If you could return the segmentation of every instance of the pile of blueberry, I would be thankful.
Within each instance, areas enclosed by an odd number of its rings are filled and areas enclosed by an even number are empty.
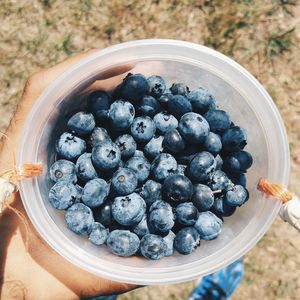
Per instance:
[[[141,255],[150,259],[159,259],[173,254],[174,249],[183,254],[189,254],[200,245],[200,239],[213,240],[220,234],[224,217],[232,216],[236,209],[248,200],[245,172],[252,164],[252,156],[244,149],[247,137],[244,129],[233,124],[228,113],[217,108],[215,98],[208,90],[201,88],[191,91],[185,84],[175,83],[168,89],[162,77],[154,75],[146,79],[143,75],[129,73],[111,95],[102,91],[92,92],[87,98],[85,111],[76,112],[67,122],[67,132],[62,133],[56,143],[57,159],[50,168],[49,175],[54,184],[49,193],[49,200],[52,206],[59,210],[66,210],[65,217],[68,228],[79,235],[87,235],[90,241],[96,245],[106,244],[111,253],[121,256]]]

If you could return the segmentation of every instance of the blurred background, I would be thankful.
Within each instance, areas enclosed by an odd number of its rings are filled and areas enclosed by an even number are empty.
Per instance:
[[[292,162],[290,182],[290,189],[300,196],[300,43],[300,0],[221,0],[217,1],[171,0],[141,1],[123,0],[0,0],[0,16],[1,20],[0,41],[0,131],[5,130],[21,95],[26,78],[32,73],[51,66],[74,54],[90,48],[103,48],[113,44],[137,39],[154,38],[180,39],[206,45],[217,50],[234,59],[249,70],[267,89],[280,111],[288,131]],[[245,257],[246,272],[243,282],[233,296],[233,300],[257,299],[272,300],[300,300],[300,235],[292,228],[277,219],[263,239]],[[196,283],[191,282],[178,285],[153,287],[149,287],[121,296],[120,300],[171,300],[184,299]]]

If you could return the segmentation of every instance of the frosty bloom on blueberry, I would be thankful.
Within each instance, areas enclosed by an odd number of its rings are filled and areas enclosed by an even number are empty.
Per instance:
[[[147,259],[157,260],[172,255],[176,252],[187,255],[197,250],[201,252],[200,240],[222,239],[222,227],[228,217],[234,214],[249,198],[249,193],[246,187],[246,173],[253,163],[252,154],[244,149],[248,143],[246,130],[232,122],[229,111],[222,110],[222,100],[215,97],[215,92],[202,87],[192,90],[184,83],[170,83],[168,79],[154,74],[146,78],[143,74],[133,74],[129,73],[112,92],[96,91],[86,97],[82,106],[84,110],[75,112],[65,123],[55,143],[55,160],[49,166],[49,180],[52,186],[49,190],[49,203],[53,208],[64,212],[66,225],[74,234],[81,235],[96,247],[106,247],[111,253],[123,257],[135,255]]]

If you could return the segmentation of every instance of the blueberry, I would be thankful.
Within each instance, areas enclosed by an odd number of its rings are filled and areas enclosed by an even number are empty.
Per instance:
[[[150,171],[151,166],[149,162],[145,157],[141,156],[134,156],[126,162],[125,167],[126,167],[133,170],[135,173],[137,177],[139,183],[142,183],[149,177]]]
[[[181,83],[173,83],[170,89],[173,95],[186,95],[190,92],[188,87],[185,84]]]
[[[199,246],[200,246],[200,237],[198,231],[193,227],[187,227],[180,230],[179,231],[176,235],[175,239],[174,240],[174,247],[178,252],[182,254],[187,255],[191,253]]]
[[[230,127],[231,121],[229,114],[222,110],[212,109],[213,110],[209,110],[204,116],[204,117],[207,121],[209,123],[210,129],[211,131],[219,134],[224,132],[225,131]]]
[[[94,117],[91,113],[85,112],[78,112],[70,118],[67,124],[68,129],[78,135],[83,135],[90,134],[93,130],[95,127],[95,121]]]
[[[112,126],[114,130],[124,130],[130,127],[134,119],[135,114],[135,110],[133,106],[130,102],[122,101],[123,100],[118,100],[114,102],[110,105],[109,112],[109,117],[111,121]]]
[[[145,145],[144,149],[144,153],[151,158],[154,158],[162,152],[162,145],[164,137],[162,136],[156,135]]]
[[[211,208],[214,202],[214,195],[212,191],[208,186],[201,184],[195,184],[194,186],[194,190],[192,198],[193,203],[200,212],[207,211]]]
[[[106,92],[102,91],[95,91],[88,96],[87,101],[87,105],[88,111],[92,113],[98,121],[103,121],[107,119],[108,115],[108,111],[110,104],[110,97]]]
[[[52,206],[57,209],[62,210],[63,210],[69,207],[74,204],[76,200],[79,196],[79,192],[75,186],[75,185],[70,182],[66,181],[60,180],[50,189],[49,194],[49,201]]]
[[[92,163],[91,158],[91,153],[84,153],[77,159],[76,166],[76,173],[78,177],[79,178],[84,181],[88,181],[92,179],[94,179],[98,177],[98,175]]]
[[[96,145],[92,150],[92,161],[94,165],[98,168],[102,170],[110,170],[118,166],[120,162],[121,158],[121,154],[119,149],[117,145],[111,142],[107,141]]]
[[[167,236],[163,237],[163,239],[166,245],[165,255],[166,257],[168,256],[172,256],[174,251],[174,240],[176,236],[174,232],[170,230]]]
[[[157,260],[162,258],[165,254],[166,249],[166,245],[162,237],[152,234],[148,234],[142,237],[140,244],[140,248],[141,254],[145,257],[153,260]]]
[[[160,182],[164,181],[167,177],[176,173],[177,167],[177,163],[175,159],[171,154],[165,153],[160,153],[153,161],[151,167],[151,171],[153,176],[155,180]]]
[[[182,225],[191,226],[195,224],[198,218],[199,214],[199,213],[196,207],[190,202],[186,202],[179,204],[176,208],[176,221]]]
[[[200,115],[196,113],[192,112],[188,113],[187,113],[181,117],[179,124],[179,131],[184,139],[192,143],[200,144],[204,142],[209,133],[210,127],[209,129],[209,125],[205,119]]]
[[[128,134],[125,134],[120,136],[115,140],[115,144],[118,146],[121,153],[121,157],[126,159],[132,157],[136,151],[137,145],[135,141],[132,136]]]
[[[222,137],[222,143],[224,150],[229,151],[237,151],[241,150],[246,146],[247,142],[247,136],[246,132],[243,128],[236,126],[230,128],[225,131]]]
[[[191,161],[188,166],[187,172],[191,180],[192,179],[201,182],[205,182],[211,179],[216,167],[216,162],[212,154],[208,153],[210,152],[202,151],[204,152],[199,152]]]
[[[245,174],[241,173],[233,173],[227,172],[228,177],[229,177],[233,184],[239,185],[243,185],[241,186],[246,187],[246,184],[247,182]]]
[[[96,179],[91,180],[86,183],[83,189],[82,199],[83,203],[92,208],[97,207],[103,204],[107,197],[109,193],[109,186],[105,180],[100,178],[96,178]]]
[[[111,201],[106,201],[99,209],[96,213],[95,211],[95,217],[96,221],[106,226],[111,225],[113,222],[114,221],[112,215],[111,208],[112,204]]]
[[[215,98],[209,91],[201,87],[197,89],[192,91],[188,94],[188,98],[190,101],[195,112],[202,114],[206,113],[208,110],[217,108],[216,107],[216,102]]]
[[[200,234],[200,238],[206,240],[211,240],[216,238],[221,232],[223,223],[221,219],[216,216],[216,215],[209,211],[205,212],[201,212],[195,225],[194,226]]]
[[[50,179],[55,182],[59,181],[60,180],[68,181],[73,183],[77,183],[77,178],[75,170],[75,164],[67,160],[62,159],[55,162],[54,162],[50,168]]]
[[[159,112],[160,108],[160,105],[158,101],[154,97],[147,95],[145,95],[141,101],[138,106],[138,112],[142,115],[146,115],[152,117]]]
[[[219,217],[228,217],[234,214],[236,207],[228,205],[225,201],[224,199],[224,195],[220,195],[219,197],[216,197],[213,205],[211,209],[212,212]]]
[[[68,228],[74,232],[79,235],[83,235],[88,234],[91,232],[94,221],[93,214],[91,209],[85,205],[81,203],[77,203],[68,208],[65,214],[65,218]]]
[[[164,137],[163,144],[164,147],[171,152],[176,153],[180,152],[181,151],[185,148],[185,143],[182,137],[179,132],[175,129],[174,129],[166,132]]]
[[[137,142],[146,143],[151,140],[155,133],[156,129],[155,123],[154,122],[151,118],[147,116],[142,116],[144,117],[138,117],[134,119],[132,124],[131,127],[131,134],[132,136]]]
[[[161,107],[166,108],[167,108],[167,105],[169,101],[172,97],[173,95],[169,89],[166,89],[164,93],[158,98],[159,104],[160,102]]]
[[[178,163],[187,165],[196,155],[197,154],[201,151],[202,147],[200,148],[198,144],[192,144],[186,143],[186,146],[184,150],[178,153],[174,154]]]
[[[136,102],[142,99],[144,95],[146,95],[149,89],[149,85],[147,79],[141,74],[134,74],[128,73],[126,77],[124,78],[122,83],[117,87],[115,93],[117,97],[124,98],[124,99],[129,101]]]
[[[213,174],[213,175],[210,182],[209,183],[210,188],[214,191],[219,190],[226,190],[230,189],[233,185],[231,181],[228,177],[226,173],[220,170],[216,170]]]
[[[220,152],[222,148],[222,144],[221,139],[219,135],[212,132],[210,132],[206,138],[204,142],[204,149],[209,152],[210,152],[215,155]]]
[[[166,111],[164,111],[155,115],[153,119],[155,123],[156,127],[159,132],[163,134],[169,130],[174,129],[176,129],[178,126],[178,121],[174,116],[170,114]]]
[[[101,223],[95,222],[94,222],[92,226],[92,229],[89,235],[89,238],[88,238],[93,244],[97,245],[101,245],[105,243],[108,237],[109,231],[109,230],[104,227]]]
[[[150,226],[150,232],[157,233],[168,233],[171,228],[175,225],[174,221],[175,217],[173,213],[172,208],[169,203],[159,200],[155,202],[150,206],[148,217],[148,221]]]
[[[250,168],[253,162],[253,159],[250,153],[246,151],[237,151],[239,152],[234,152],[229,154],[225,159],[224,163],[224,167],[231,172],[241,173],[245,173],[246,172],[248,168]]]
[[[111,139],[108,134],[106,129],[101,127],[95,127],[88,140],[89,145],[92,147],[96,146],[98,144],[105,142],[111,142]]]
[[[223,166],[223,160],[219,154],[215,156],[216,164],[216,170],[221,170]]]
[[[153,76],[148,77],[147,82],[148,80],[149,88],[149,94],[154,97],[157,98],[159,98],[164,92],[166,88],[166,85],[164,80],[161,76],[155,75],[151,75]]]
[[[56,144],[56,150],[60,157],[70,160],[73,160],[77,158],[86,151],[86,142],[70,133],[64,132],[59,138]]]
[[[187,167],[186,165],[182,164],[178,164],[176,172],[176,174],[183,175],[185,175],[185,171]]]
[[[140,241],[137,235],[133,233],[128,230],[113,230],[109,235],[106,243],[107,243],[108,248],[113,254],[124,257],[128,257],[133,255],[134,254],[138,251],[140,245]]]
[[[141,193],[140,194],[145,201],[148,206],[149,204],[149,206],[157,200],[159,200],[162,198],[161,189],[161,184],[153,180],[149,180],[143,185]]]
[[[183,202],[189,201],[191,199],[193,192],[193,187],[192,183],[187,177],[183,175],[179,175],[175,174],[170,176],[166,178],[162,186],[162,192],[163,196],[166,201]]]
[[[83,189],[80,185],[76,184],[75,186],[77,190],[77,195],[76,199],[74,203],[80,203],[81,201],[83,190]]]
[[[137,177],[135,173],[132,169],[126,168],[121,168],[114,173],[112,178],[111,181],[111,185],[114,191],[117,195],[126,195],[130,194],[136,189],[138,182]]]
[[[192,106],[190,102],[185,96],[179,95],[173,95],[168,102],[168,111],[178,119],[179,119],[185,114],[192,111]]]
[[[249,198],[249,194],[247,190],[243,186],[239,185],[235,185],[231,190],[227,191],[224,199],[225,203],[231,206],[240,206],[245,203],[248,199]]]
[[[120,224],[126,226],[134,226],[138,224],[141,220],[146,210],[146,204],[142,197],[136,193],[132,193],[132,194],[125,196],[116,197],[113,202],[112,207],[112,214],[115,220]]]
[[[144,152],[140,150],[136,150],[133,156],[136,157],[145,157]]]
[[[133,232],[139,236],[139,238],[142,238],[144,235],[149,234],[149,231],[147,219],[147,215],[145,214],[140,222],[134,227]]]

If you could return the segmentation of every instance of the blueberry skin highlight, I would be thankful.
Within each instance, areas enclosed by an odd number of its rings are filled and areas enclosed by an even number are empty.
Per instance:
[[[167,177],[176,173],[177,167],[177,163],[175,159],[171,154],[166,153],[162,153],[156,157],[153,161],[151,167],[151,171],[153,176],[156,181],[160,182],[164,181]]]
[[[93,244],[97,245],[101,245],[105,243],[107,239],[109,232],[109,230],[104,227],[101,223],[95,222],[94,222],[92,226],[92,229],[89,235],[89,238],[88,238]]]
[[[229,128],[231,124],[231,120],[229,114],[226,112],[222,110],[212,109],[213,110],[209,110],[204,116],[204,117],[207,121],[209,123],[210,129],[213,132],[219,134],[221,134]]]
[[[139,101],[146,95],[149,90],[149,85],[147,80],[144,75],[140,74],[134,74],[128,73],[126,77],[124,78],[122,83],[116,88],[115,93],[115,97],[124,99],[128,101],[134,102],[138,102]]]
[[[145,157],[139,156],[134,156],[126,162],[125,167],[133,170],[135,173],[137,177],[139,183],[143,183],[149,177],[150,171],[151,166],[149,162]]]
[[[179,119],[185,114],[189,112],[192,112],[192,106],[190,102],[185,96],[181,95],[173,95],[168,102],[168,111],[178,119]]]
[[[166,178],[162,186],[162,192],[163,196],[166,201],[183,202],[189,201],[191,199],[193,192],[193,186],[191,181],[186,176],[182,175],[175,174],[170,176]]]
[[[204,152],[199,152],[191,161],[188,166],[187,172],[190,179],[192,179],[201,182],[205,182],[211,179],[215,170],[216,164],[216,162],[212,154],[208,153],[210,152],[202,151]]]
[[[111,186],[116,194],[119,195],[128,195],[132,193],[136,188],[138,183],[137,177],[134,171],[128,168],[121,168],[114,173],[112,178],[111,181]]]
[[[83,203],[92,208],[97,207],[103,204],[107,197],[109,193],[109,186],[105,180],[100,178],[96,178],[96,179],[91,180],[86,183],[83,189],[82,199]]]
[[[186,202],[179,204],[176,208],[176,221],[181,224],[187,226],[191,226],[195,224],[198,218],[199,214],[199,213],[196,207],[190,202]]]
[[[141,240],[140,244],[140,248],[141,254],[145,257],[153,260],[157,260],[162,258],[165,256],[166,246],[166,245],[162,237],[157,235],[151,234],[146,234]]]
[[[180,120],[178,129],[183,138],[187,141],[193,143],[198,144],[202,144],[205,140],[209,133],[210,128],[208,123],[202,116],[198,114],[193,112],[190,112],[183,115]]]
[[[191,103],[193,108],[193,111],[202,114],[206,113],[208,110],[217,108],[216,107],[216,100],[214,96],[207,90],[201,87],[197,89],[190,92],[187,96]]]
[[[214,195],[212,191],[207,185],[201,184],[195,184],[192,198],[192,201],[196,208],[201,212],[207,211],[213,206],[214,200]]]
[[[160,200],[158,200],[152,204],[149,210],[148,219],[150,232],[153,233],[168,233],[169,230],[173,227],[175,223],[174,222],[175,217],[173,213],[172,208],[168,203]]]
[[[243,149],[246,146],[247,142],[247,135],[245,129],[242,128],[237,126],[233,126],[225,131],[222,137],[222,141],[223,149],[227,151],[233,152],[234,151],[239,151]]]
[[[140,243],[140,241],[137,235],[133,233],[128,230],[113,230],[109,235],[106,243],[109,250],[114,254],[123,257],[128,257],[133,255],[138,251]]]
[[[153,97],[149,95],[145,95],[139,104],[139,105],[137,109],[141,116],[142,114],[142,116],[146,115],[150,117],[152,117],[159,112],[161,108],[159,102]]]
[[[200,238],[199,234],[195,228],[193,227],[187,227],[180,230],[179,231],[176,235],[176,236],[174,240],[174,248],[180,253],[184,255],[187,255],[193,252],[200,244]]]
[[[127,134],[124,134],[120,136],[115,140],[115,144],[118,146],[121,153],[121,157],[125,159],[127,159],[133,156],[136,150],[137,146],[136,142],[135,141],[131,135]]]
[[[223,223],[221,219],[219,219],[216,215],[209,211],[205,212],[201,212],[195,225],[193,226],[196,228],[200,235],[201,239],[207,240],[211,240],[216,238],[221,232]]]
[[[162,145],[164,138],[163,136],[159,136],[155,135],[145,146],[144,148],[144,152],[148,157],[153,158],[154,158],[161,153],[163,149],[162,150]]]
[[[231,181],[228,177],[226,173],[220,170],[216,170],[213,174],[211,180],[208,184],[213,191],[220,190],[227,190],[233,187],[233,185]]]
[[[111,121],[112,126],[114,130],[124,130],[130,127],[133,121],[135,114],[135,110],[133,106],[130,102],[119,100],[117,100],[111,104],[109,111],[109,117]]]
[[[97,144],[92,150],[92,161],[95,166],[101,170],[105,170],[107,171],[112,169],[118,166],[121,160],[121,153],[117,145],[111,142],[104,142],[100,144]]]
[[[146,204],[149,206],[156,201],[162,199],[162,195],[161,191],[162,185],[159,183],[153,180],[147,180],[145,184],[143,185],[142,190],[140,193],[141,197],[145,200]]]
[[[222,148],[222,144],[220,136],[212,132],[210,132],[206,138],[204,142],[204,149],[209,152],[213,154],[214,155],[218,154],[221,150]]]
[[[63,159],[54,162],[51,166],[49,172],[51,181],[57,182],[61,180],[68,181],[73,183],[77,183],[77,178],[75,170],[75,164],[67,160]]]
[[[146,143],[151,140],[155,133],[156,129],[155,123],[154,122],[151,118],[147,116],[142,116],[144,117],[138,117],[133,120],[133,122],[131,126],[131,134],[135,141],[139,143]]]
[[[167,256],[172,256],[174,252],[174,240],[176,236],[174,232],[170,230],[167,236],[163,237],[163,239],[166,245],[165,255],[163,256],[169,257]]]
[[[75,185],[70,182],[66,181],[60,180],[53,186],[52,187],[49,192],[49,201],[51,205],[55,208],[59,210],[63,210],[66,209],[75,203],[76,200],[79,196],[79,192],[75,186]]]
[[[146,210],[146,204],[144,200],[141,196],[136,193],[131,194],[126,196],[122,196],[114,198],[112,206],[112,214],[114,219],[120,224],[126,226],[134,226],[138,224],[141,220]]]
[[[219,154],[215,156],[216,164],[216,170],[221,170],[223,166],[223,160],[222,158]]]
[[[170,91],[171,91],[173,95],[179,95],[188,96],[186,95],[190,92],[188,86],[187,86],[183,83],[173,83],[170,89]]]
[[[65,215],[65,218],[68,228],[75,233],[79,235],[83,235],[88,234],[91,232],[94,221],[93,214],[91,209],[85,205],[81,203],[77,203],[68,208]]]
[[[80,138],[77,137],[70,133],[65,132],[61,135],[57,141],[56,146],[56,150],[59,156],[68,160],[72,160],[76,159],[82,154],[86,151],[86,142]]]
[[[110,104],[110,97],[106,92],[102,91],[95,91],[88,96],[87,101],[87,107],[88,111],[92,113],[98,121],[105,121],[108,117],[108,112]]]
[[[150,233],[149,231],[147,219],[147,215],[145,214],[140,222],[134,227],[133,232],[138,235],[139,238],[141,238],[145,235]]]
[[[77,159],[76,166],[76,173],[78,177],[79,178],[84,181],[88,181],[92,179],[94,179],[98,177],[98,175],[92,163],[91,158],[91,153],[84,153]]]
[[[166,85],[164,80],[161,76],[155,75],[153,75],[147,78],[147,79],[149,86],[149,94],[154,97],[157,98],[159,98],[164,93],[166,89]]]
[[[78,112],[70,118],[67,124],[68,129],[76,134],[80,136],[90,134],[93,130],[95,127],[95,121],[94,117],[91,113],[85,112]]]
[[[161,133],[162,134],[166,133],[168,130],[175,129],[178,127],[178,121],[174,116],[170,114],[166,111],[162,111],[164,112],[159,112],[159,113],[155,115],[153,119],[157,129],[157,131]]]
[[[243,186],[239,185],[235,185],[231,190],[227,191],[224,199],[225,203],[231,206],[240,206],[244,204],[248,199],[249,198],[249,194],[248,192]]]
[[[101,127],[95,127],[93,131],[89,137],[88,142],[88,143],[91,147],[95,147],[98,144],[105,142],[111,142],[111,139],[108,134],[106,129]]]

